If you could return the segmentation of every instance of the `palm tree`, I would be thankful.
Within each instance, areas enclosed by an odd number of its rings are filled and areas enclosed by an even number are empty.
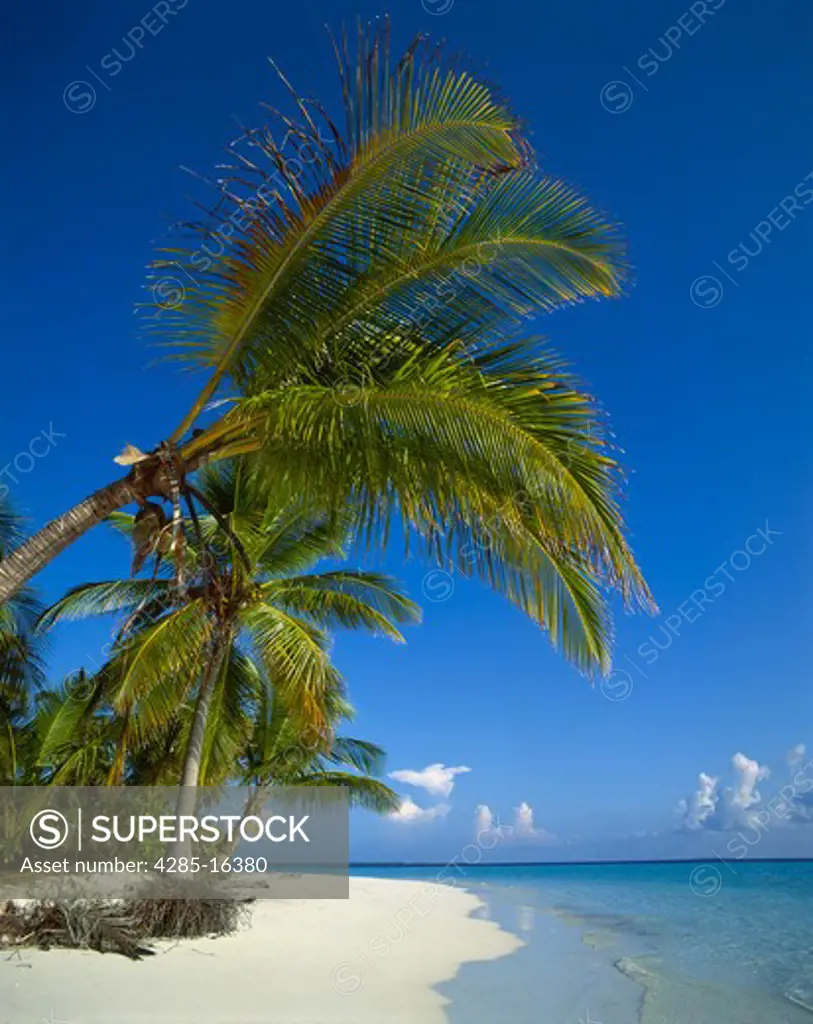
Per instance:
[[[109,781],[124,724],[104,701],[102,680],[81,669],[70,675],[57,687],[42,690],[38,695],[28,727],[32,737],[29,758],[33,780],[38,785],[81,786],[103,786]]]
[[[347,122],[341,133],[317,103],[291,93],[292,115],[273,112],[268,126],[247,132],[230,147],[216,207],[188,240],[159,253],[152,272],[154,326],[189,364],[211,371],[206,385],[171,437],[146,455],[132,448],[120,460],[133,468],[45,527],[0,564],[0,601],[80,535],[129,501],[172,500],[177,523],[190,475],[205,463],[253,452],[259,472],[320,508],[354,505],[369,542],[385,540],[394,515],[437,561],[477,575],[518,604],[584,672],[607,671],[612,630],[607,594],[617,590],[627,604],[652,602],[627,541],[618,500],[623,477],[601,411],[551,354],[521,330],[527,318],[587,299],[620,295],[626,270],[618,232],[566,184],[533,173],[532,154],[516,118],[490,87],[443,59],[425,40],[417,40],[397,63],[390,60],[387,22],[374,32],[360,29],[355,62],[345,39],[335,45]],[[227,413],[210,416],[230,400]]]
[[[86,584],[75,588],[43,614],[39,624],[43,629],[60,620],[108,612],[124,612],[128,619],[99,678],[100,689],[122,721],[110,781],[122,780],[128,750],[145,748],[147,759],[174,728],[171,750],[184,750],[180,780],[185,788],[219,778],[213,766],[235,763],[253,727],[253,709],[269,687],[301,730],[307,724],[322,737],[321,751],[330,749],[333,722],[341,715],[342,680],[329,656],[329,630],[358,627],[402,642],[399,626],[419,620],[419,610],[387,576],[372,572],[343,570],[309,571],[318,560],[341,557],[348,532],[348,519],[316,514],[299,501],[283,507],[264,504],[255,477],[243,460],[206,468],[196,493],[206,514],[193,509],[184,527],[183,560],[189,575],[183,589],[172,579],[157,577]],[[136,520],[120,513],[114,521],[126,534],[133,531]],[[178,710],[186,706],[194,709],[179,722]]]
[[[331,734],[327,746],[322,741],[321,734],[311,730],[302,730],[301,725],[282,701],[266,690],[257,703],[252,729],[244,755],[240,759],[240,782],[254,790],[256,805],[261,804],[264,792],[271,786],[340,786],[347,789],[351,804],[382,813],[392,812],[400,807],[400,799],[397,793],[375,777],[383,773],[385,754],[381,747],[367,741]],[[330,714],[333,721],[352,720],[354,709],[342,698],[337,698]],[[244,817],[254,812],[250,802]]]
[[[331,734],[327,745],[319,733],[304,730],[285,703],[263,688],[251,706],[244,709],[246,717],[241,746],[231,747],[224,745],[213,747],[202,783],[210,786],[235,781],[249,788],[250,794],[244,816],[253,813],[270,786],[341,786],[347,790],[351,804],[385,814],[398,808],[399,796],[376,776],[383,774],[385,754],[381,747],[363,740]],[[122,738],[128,723],[105,699],[102,673],[95,679],[80,671],[65,680],[57,690],[45,690],[39,695],[31,721],[34,779],[38,785],[106,785],[116,776]],[[182,762],[182,741],[189,731],[190,706],[182,704],[176,716],[153,734],[150,740],[129,751],[120,780],[132,786],[172,786],[177,784]],[[353,708],[336,693],[331,702],[332,726],[353,719]]]
[[[0,606],[0,786],[14,785],[26,780],[31,735],[28,727],[32,694],[42,683],[41,641],[34,635],[34,626],[42,609],[33,593],[26,587]],[[0,556],[20,538],[21,529],[18,517],[0,499]]]

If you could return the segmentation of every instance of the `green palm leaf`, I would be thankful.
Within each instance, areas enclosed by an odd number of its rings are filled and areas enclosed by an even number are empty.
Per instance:
[[[401,796],[380,780],[341,771],[327,770],[306,773],[298,779],[287,784],[294,786],[306,786],[310,788],[327,786],[332,787],[342,787],[347,790],[349,801],[352,806],[368,809],[380,814],[386,814],[398,810],[401,804]]]
[[[211,623],[199,598],[166,615],[158,621],[144,626],[139,632],[123,641],[114,651],[112,657],[104,667],[104,675],[111,701],[117,709],[122,710],[139,701],[142,714],[146,713],[148,698],[152,698],[149,717],[150,723],[159,726],[171,719],[177,710],[179,694],[192,688],[199,675],[211,636]]]
[[[43,612],[38,621],[38,630],[47,630],[60,621],[80,619],[97,615],[133,610],[150,605],[154,607],[169,607],[174,597],[173,585],[167,580],[131,579],[116,580],[84,584],[73,588],[64,596]]]
[[[394,623],[410,624],[420,622],[421,610],[399,591],[393,579],[381,574],[369,572],[338,570],[314,575],[304,575],[267,583],[261,588],[265,599],[275,605],[306,617],[326,629],[337,628],[364,629],[404,643],[404,638]]]
[[[350,766],[365,774],[378,775],[383,773],[386,754],[383,748],[376,744],[353,738],[337,736],[333,741],[326,760],[338,764]]]
[[[473,200],[418,244],[407,234],[398,231],[391,245],[402,244],[400,259],[371,266],[334,306],[320,306],[321,319],[308,339],[308,348],[297,351],[297,372],[317,374],[326,362],[342,363],[349,378],[354,378],[353,367],[367,365],[374,356],[393,359],[387,340],[418,327],[423,340],[438,343],[450,339],[464,339],[479,347],[494,333],[515,329],[522,319],[585,299],[618,296],[625,276],[624,250],[615,228],[589,207],[584,199],[561,181],[518,173],[483,179]],[[277,359],[256,365],[249,389],[252,394],[288,381],[295,367]]]
[[[264,681],[255,663],[232,645],[229,655],[225,658],[216,683],[208,718],[199,785],[218,785],[233,775],[236,763],[244,751],[253,727],[252,713],[259,695],[265,687]]]
[[[278,133],[271,128],[247,135],[252,160],[237,150],[233,158],[262,185],[274,180],[273,197],[217,262],[202,272],[196,250],[168,249],[155,265],[155,279],[159,281],[168,267],[186,264],[192,284],[176,317],[162,315],[158,324],[194,362],[215,366],[215,374],[175,436],[182,436],[208,401],[225,373],[244,383],[272,347],[275,358],[288,362],[314,331],[313,311],[337,302],[367,270],[372,252],[378,261],[398,260],[398,252],[389,252],[381,227],[418,237],[437,223],[442,196],[437,189],[439,169],[449,194],[464,195],[487,173],[498,174],[524,165],[523,145],[515,136],[518,123],[488,87],[461,70],[439,68],[434,50],[420,40],[391,71],[386,30],[369,38],[360,35],[357,62],[340,59],[347,119],[347,136],[341,140],[328,120],[296,98],[302,121],[277,116]],[[290,162],[296,158],[300,167],[307,152],[307,175],[296,174]],[[258,150],[271,168],[266,172],[255,163]],[[327,145],[321,137],[323,127],[336,139]]]
[[[320,729],[327,724],[327,708],[332,693],[344,691],[339,673],[332,664],[327,650],[328,638],[326,633],[305,619],[285,612],[268,604],[256,604],[242,614],[242,625],[246,629],[275,693],[292,711],[296,710],[300,723],[308,723]]]

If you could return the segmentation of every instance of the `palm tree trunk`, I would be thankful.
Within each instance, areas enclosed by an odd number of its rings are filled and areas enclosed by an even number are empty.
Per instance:
[[[185,755],[180,786],[185,787],[194,787],[198,785],[202,762],[203,748],[208,718],[218,676],[228,649],[230,637],[221,633],[216,640],[209,663],[201,681],[194,711],[194,717]]]
[[[269,787],[258,785],[248,798],[244,806],[242,814],[243,819],[259,814],[264,804],[267,791]],[[217,851],[217,856],[229,859],[233,857],[241,841],[241,837],[238,833],[230,840],[224,839]]]
[[[202,676],[193,715],[193,720],[185,754],[176,808],[176,816],[193,815],[196,809],[196,788],[199,782],[207,723],[218,677],[231,642],[230,632],[219,632],[217,636],[208,664]],[[185,841],[177,844],[173,854],[179,857],[189,855],[189,844]]]
[[[104,520],[110,513],[134,500],[136,496],[133,490],[130,477],[124,477],[102,488],[48,524],[0,562],[0,605],[8,599],[57,555],[91,528]]]

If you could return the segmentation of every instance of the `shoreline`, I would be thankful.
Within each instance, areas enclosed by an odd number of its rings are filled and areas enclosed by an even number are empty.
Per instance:
[[[516,954],[482,966],[465,964],[452,981],[441,986],[441,992],[450,995],[449,1024],[467,1024],[474,1020],[508,1020],[523,1024],[541,1021],[622,1021],[628,1024],[644,1024],[643,1011],[645,988],[641,983],[618,970],[616,962],[619,952],[614,941],[606,945],[574,916],[536,899],[537,894],[517,886],[502,890],[496,885],[488,897],[490,917],[504,929],[521,934],[524,943]],[[477,896],[476,883],[467,882],[472,888]]]
[[[318,1021],[322,1024],[446,1024],[449,1001],[436,987],[453,979],[463,965],[507,957],[522,947],[523,941],[493,922],[473,916],[484,904],[478,896],[459,887],[430,882],[350,876],[350,900],[279,900],[254,903],[250,925],[231,937],[155,942],[156,955],[135,963],[117,955],[83,951],[25,949],[0,963],[0,1024],[12,1024],[41,1019],[76,1024],[301,1024]]]

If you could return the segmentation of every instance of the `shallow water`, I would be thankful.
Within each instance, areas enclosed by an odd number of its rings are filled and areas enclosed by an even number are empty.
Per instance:
[[[813,863],[740,862],[728,864],[634,864],[467,868],[459,882],[486,902],[482,913],[519,935],[528,944],[514,955],[495,962],[467,965],[440,991],[452,1001],[447,1013],[451,1024],[509,1021],[523,1024],[725,1024],[813,1024]],[[368,870],[364,873],[435,879],[439,869]]]

